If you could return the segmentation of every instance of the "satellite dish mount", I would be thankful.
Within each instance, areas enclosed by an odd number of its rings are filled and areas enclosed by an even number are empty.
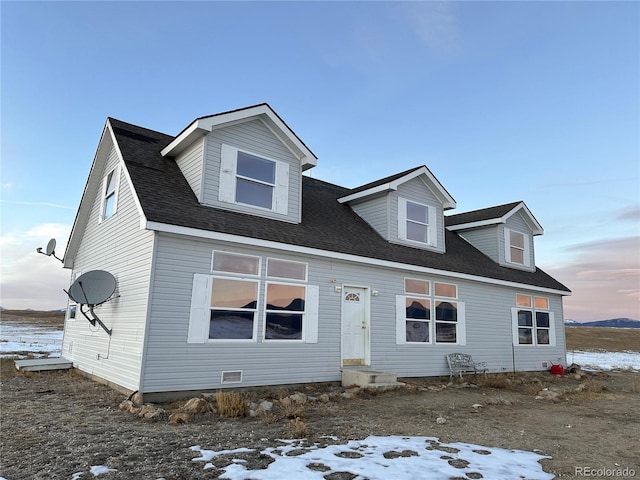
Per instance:
[[[93,270],[86,273],[77,278],[66,293],[71,299],[80,305],[80,311],[87,320],[94,326],[98,323],[103,330],[110,336],[113,330],[107,328],[94,311],[94,307],[98,306],[112,299],[116,286],[116,280],[110,273],[102,270]],[[86,310],[82,309],[85,304],[89,308]],[[89,317],[88,313],[92,314]]]
[[[63,262],[63,260],[55,255],[56,240],[54,238],[50,239],[45,250],[44,250],[40,247],[38,247],[36,251],[41,254],[48,256],[52,256],[58,260],[62,262]]]

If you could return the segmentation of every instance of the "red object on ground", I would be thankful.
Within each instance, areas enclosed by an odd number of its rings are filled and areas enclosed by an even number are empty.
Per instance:
[[[553,364],[550,369],[550,373],[556,375],[564,375],[565,371],[564,366],[560,364],[554,365],[556,364]]]

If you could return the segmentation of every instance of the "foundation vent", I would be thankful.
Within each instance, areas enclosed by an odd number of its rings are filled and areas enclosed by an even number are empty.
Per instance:
[[[242,371],[223,371],[221,377],[221,384],[238,383],[242,383],[242,379],[243,373]]]
[[[548,362],[542,362],[542,368],[546,368],[545,369],[549,368],[548,366]]]

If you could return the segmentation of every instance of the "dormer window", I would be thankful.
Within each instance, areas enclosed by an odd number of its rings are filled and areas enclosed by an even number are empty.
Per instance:
[[[510,263],[523,266],[530,266],[530,237],[526,234],[505,228],[505,257],[507,262]]]
[[[262,158],[240,151],[237,154],[236,190],[235,201],[241,203],[269,209],[273,209],[273,201],[275,186],[276,162]]]
[[[437,242],[436,227],[436,211],[434,207],[414,202],[400,197],[398,200],[399,209],[398,214],[398,233],[399,239],[430,246],[436,246]]]
[[[224,202],[286,214],[288,206],[289,165],[284,162],[268,158],[227,145],[223,144],[221,152],[221,169],[219,193],[219,200]]]

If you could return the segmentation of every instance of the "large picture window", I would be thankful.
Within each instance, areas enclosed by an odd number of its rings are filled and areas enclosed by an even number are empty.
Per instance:
[[[318,324],[319,290],[318,285],[307,285],[307,263],[268,258],[264,269],[261,257],[220,251],[212,251],[212,274],[194,274],[192,291],[190,316],[187,343],[196,343],[239,341],[250,341],[254,342],[298,340],[307,343],[318,343]]]
[[[213,278],[211,292],[211,306],[209,338],[214,340],[229,339],[252,339],[254,335],[254,326],[258,296],[258,281],[221,278]]]
[[[431,282],[424,280],[405,278],[405,295],[398,296],[397,311],[397,343],[464,344],[464,304],[456,300],[457,296],[457,285],[435,282],[431,291]]]
[[[266,289],[266,301],[265,340],[301,340],[302,338],[305,308],[306,290],[306,286],[274,283],[268,283]]]
[[[516,308],[513,309],[513,314],[514,344],[519,345],[555,345],[555,339],[553,321],[553,313],[549,311],[549,302],[547,297],[533,297],[529,295],[516,294]]]

